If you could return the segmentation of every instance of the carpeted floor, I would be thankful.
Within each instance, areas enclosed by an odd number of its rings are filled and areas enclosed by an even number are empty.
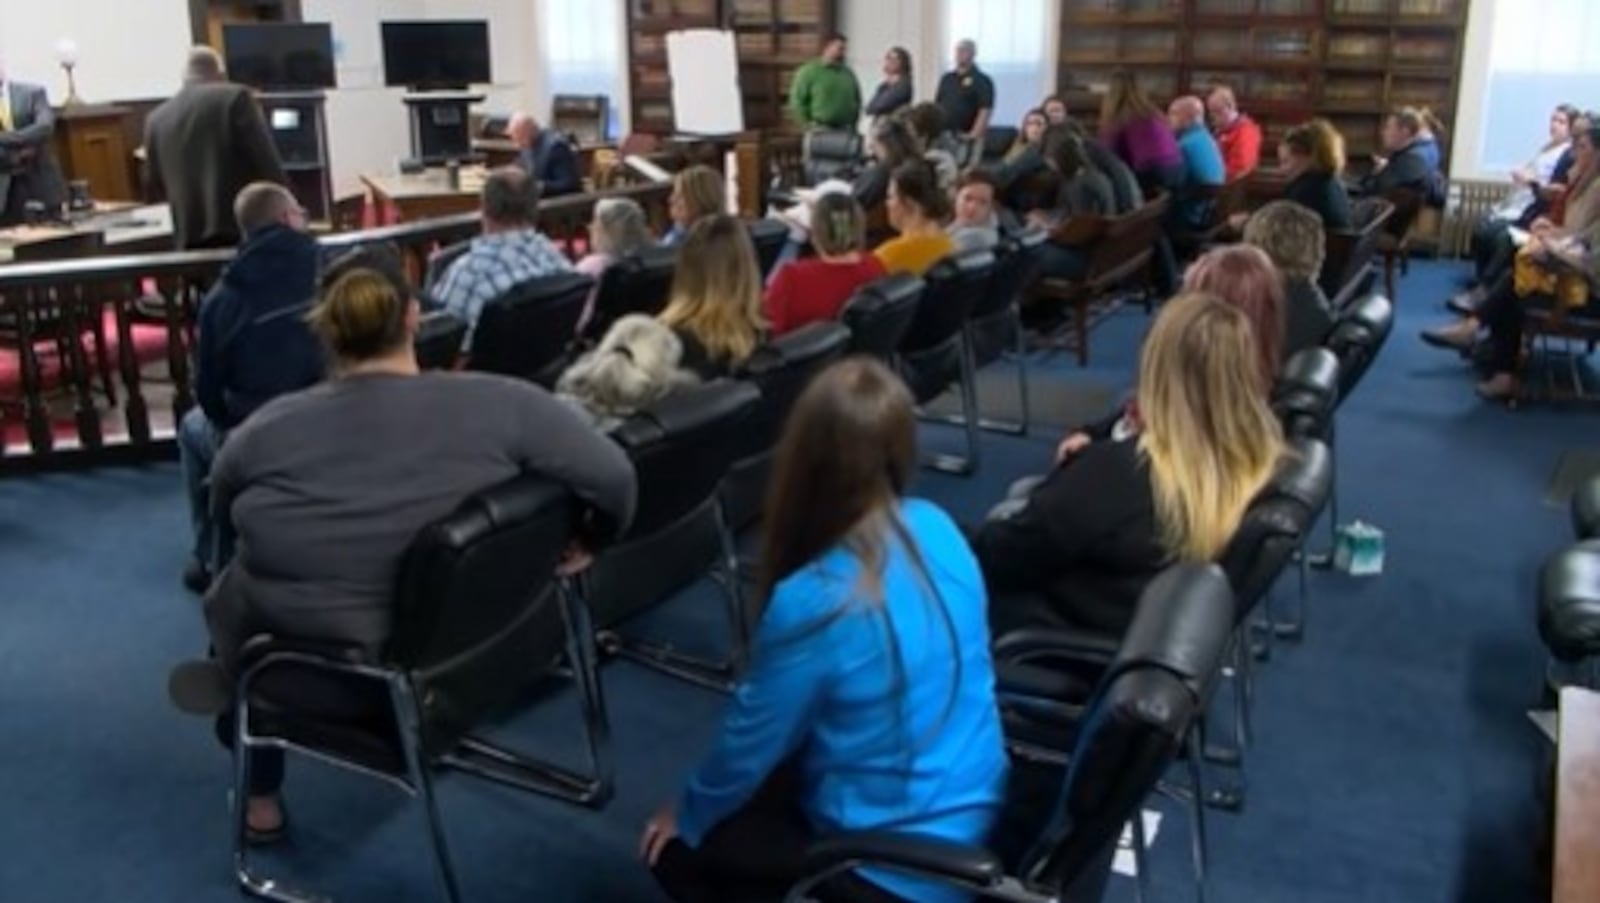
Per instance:
[[[1566,515],[1541,500],[1560,452],[1593,443],[1593,414],[1528,407],[1514,413],[1478,402],[1460,362],[1420,345],[1414,332],[1435,320],[1457,270],[1424,262],[1403,283],[1401,322],[1385,356],[1340,417],[1344,516],[1374,522],[1387,533],[1388,571],[1374,580],[1317,574],[1308,640],[1282,650],[1262,672],[1246,812],[1212,817],[1212,900],[1278,903],[1517,903],[1538,899],[1535,848],[1541,824],[1534,793],[1546,751],[1522,712],[1536,695],[1542,661],[1530,602],[1536,566],[1567,537]],[[177,586],[188,528],[175,465],[0,481],[0,618],[0,901],[30,903],[88,900],[205,903],[236,900],[226,842],[228,765],[205,724],[177,715],[163,697],[167,667],[205,645],[196,605]],[[598,814],[452,776],[440,781],[444,815],[467,898],[485,903],[655,900],[654,889],[633,855],[642,819],[670,795],[716,725],[718,697],[625,664],[605,671],[619,780],[618,798]],[[383,785],[296,761],[288,788],[295,840],[268,861],[288,878],[346,901],[438,900],[417,809]],[[986,438],[981,473],[972,480],[925,474],[916,488],[963,518],[978,517],[1012,479],[1042,467],[1055,436],[1043,431],[1028,439]],[[1129,310],[1096,333],[1095,369],[1083,372],[1060,357],[1033,368],[1040,382],[1114,391],[1126,385],[1146,317]],[[569,693],[549,698],[505,728],[505,739],[557,755],[577,750],[576,711]],[[1154,845],[1156,900],[1189,900],[1183,821],[1169,808]],[[661,629],[691,630],[706,596],[691,592],[658,621]],[[954,447],[955,431],[929,426],[927,445]],[[1132,900],[1131,882],[1118,880],[1112,898]]]

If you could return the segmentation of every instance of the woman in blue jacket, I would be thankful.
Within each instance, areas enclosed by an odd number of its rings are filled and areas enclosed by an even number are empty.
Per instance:
[[[901,381],[876,362],[857,357],[834,366],[814,381],[796,404],[779,447],[767,514],[759,599],[763,606],[750,669],[735,691],[719,737],[678,798],[647,823],[641,852],[667,893],[678,901],[746,900],[778,893],[804,875],[804,852],[816,838],[842,832],[889,830],[975,844],[984,842],[1000,808],[1008,768],[996,706],[982,576],[961,532],[943,511],[927,501],[901,498],[916,463],[914,406]],[[954,900],[961,896],[897,874],[863,868],[826,889],[826,899],[843,901]]]

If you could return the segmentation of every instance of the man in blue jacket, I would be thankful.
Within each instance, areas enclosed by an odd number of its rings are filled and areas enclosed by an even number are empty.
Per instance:
[[[518,148],[518,164],[540,183],[541,194],[546,198],[582,192],[582,180],[576,153],[563,135],[549,129],[542,128],[532,116],[518,112],[510,118],[506,133]]]
[[[201,593],[227,557],[209,510],[208,483],[211,464],[227,432],[242,423],[252,412],[276,396],[308,387],[323,378],[324,353],[303,319],[315,298],[320,265],[319,245],[306,231],[306,214],[289,191],[278,184],[258,181],[239,191],[233,210],[244,241],[233,260],[199,306],[194,389],[199,405],[185,414],[178,431],[178,445],[190,501],[195,538],[192,556],[184,572],[184,585]]]

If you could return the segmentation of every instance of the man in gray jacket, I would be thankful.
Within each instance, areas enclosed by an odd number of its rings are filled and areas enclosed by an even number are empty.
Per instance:
[[[11,225],[24,221],[26,204],[31,201],[39,201],[52,213],[59,213],[63,197],[61,174],[50,148],[54,126],[54,118],[44,86],[8,80],[3,63],[0,59],[0,225]]]

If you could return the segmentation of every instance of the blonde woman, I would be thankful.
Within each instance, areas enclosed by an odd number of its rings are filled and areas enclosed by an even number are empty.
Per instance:
[[[585,354],[562,375],[556,387],[558,397],[578,405],[594,418],[599,429],[608,431],[628,417],[680,388],[698,383],[698,377],[680,368],[683,350],[681,341],[673,331],[655,318],[641,314],[630,314],[614,323],[596,348]]]
[[[672,248],[680,244],[693,224],[704,218],[725,212],[727,208],[726,191],[722,176],[708,166],[696,165],[680,171],[675,177],[669,200],[668,212],[673,225],[663,237],[661,244]]]
[[[659,319],[676,333],[683,346],[682,365],[707,380],[728,374],[748,358],[763,338],[766,326],[762,312],[762,287],[760,269],[746,228],[736,219],[723,213],[703,218],[690,226],[680,247],[671,294]]]
[[[1224,551],[1251,499],[1269,479],[1285,449],[1280,428],[1260,390],[1256,340],[1248,314],[1211,294],[1187,293],[1166,304],[1142,350],[1132,428],[1119,438],[1087,445],[990,519],[979,531],[974,544],[992,593],[991,618],[996,634],[1023,626],[1069,626],[1119,636],[1126,629],[1143,586],[1163,567],[1175,561],[1213,561]]]
[[[1285,359],[1304,349],[1321,345],[1332,329],[1334,317],[1330,303],[1318,283],[1326,252],[1326,234],[1320,217],[1308,208],[1287,200],[1269,202],[1251,216],[1244,227],[1244,243],[1260,248],[1270,260],[1282,282],[1284,293],[1284,335],[1282,353]]]

